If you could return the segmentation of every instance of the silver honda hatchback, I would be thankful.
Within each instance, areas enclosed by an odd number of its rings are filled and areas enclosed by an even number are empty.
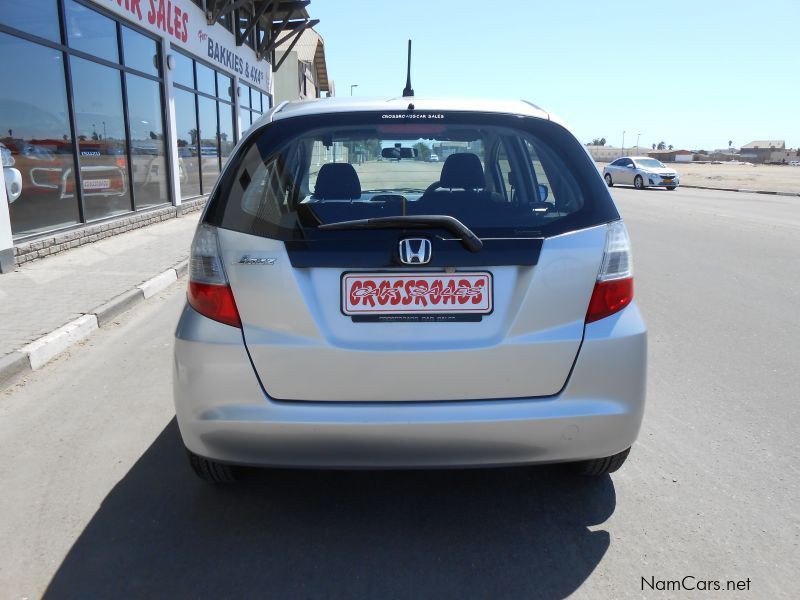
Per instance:
[[[644,407],[646,372],[646,328],[634,300],[629,237],[604,182],[583,146],[558,120],[531,104],[397,98],[382,101],[326,100],[281,104],[252,127],[235,149],[211,195],[192,244],[187,302],[175,334],[174,393],[178,424],[195,473],[215,483],[234,480],[236,466],[339,468],[479,467],[573,462],[579,471],[597,476],[620,468],[639,432]]]

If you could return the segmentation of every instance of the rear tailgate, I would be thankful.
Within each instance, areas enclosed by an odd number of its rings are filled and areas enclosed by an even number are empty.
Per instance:
[[[586,310],[602,258],[606,229],[603,225],[545,239],[536,265],[483,265],[478,262],[459,270],[489,276],[492,284],[491,313],[482,304],[470,319],[451,322],[417,320],[388,322],[364,321],[343,312],[343,275],[376,274],[376,269],[337,267],[294,267],[284,242],[224,229],[219,231],[221,251],[240,314],[246,346],[265,391],[274,399],[314,401],[407,401],[485,399],[546,396],[558,393],[566,382],[582,340]],[[413,273],[447,275],[444,269],[415,267],[378,269],[384,274]]]

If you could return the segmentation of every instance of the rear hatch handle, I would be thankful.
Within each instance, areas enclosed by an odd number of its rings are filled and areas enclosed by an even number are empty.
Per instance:
[[[444,215],[413,215],[411,216],[397,216],[362,219],[343,221],[319,225],[317,229],[322,230],[380,229],[409,228],[438,228],[445,229],[459,238],[464,247],[475,254],[483,248],[483,243],[481,239],[459,220],[453,217]]]

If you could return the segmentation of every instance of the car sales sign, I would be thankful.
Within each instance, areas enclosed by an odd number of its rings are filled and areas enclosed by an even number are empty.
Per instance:
[[[218,24],[208,26],[202,9],[189,0],[99,0],[98,3],[121,16],[162,37],[179,47],[227,71],[235,73],[246,82],[266,91],[269,91],[269,75],[264,61],[258,61],[254,51],[246,45],[236,46],[234,35]]]
[[[445,313],[450,314],[488,314],[493,311],[491,273],[419,273],[345,273],[342,277],[342,312],[347,315],[396,315]]]

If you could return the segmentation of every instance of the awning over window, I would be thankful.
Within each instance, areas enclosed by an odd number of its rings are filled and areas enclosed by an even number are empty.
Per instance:
[[[237,45],[243,45],[248,38],[253,40],[252,44],[259,59],[267,59],[273,64],[273,70],[277,70],[281,64],[275,64],[275,47],[288,42],[287,53],[292,49],[304,31],[318,24],[319,20],[310,18],[306,9],[311,0],[206,0],[206,18],[209,25],[234,20],[234,30]]]

